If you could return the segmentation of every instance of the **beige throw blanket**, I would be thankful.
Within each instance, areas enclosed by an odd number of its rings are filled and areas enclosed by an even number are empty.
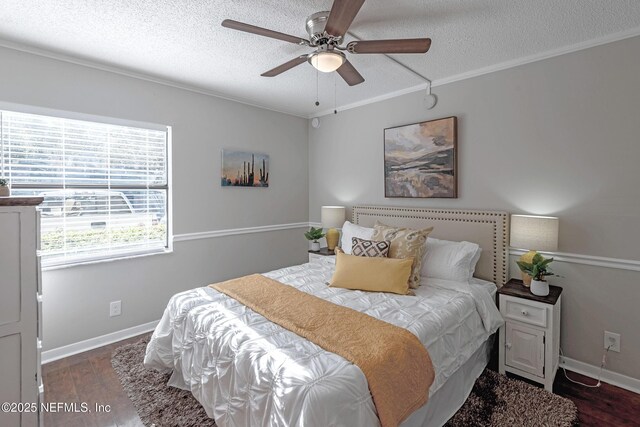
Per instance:
[[[234,299],[273,322],[303,337],[324,349],[339,355],[358,366],[366,377],[382,427],[397,426],[414,411],[426,403],[429,389],[434,380],[434,370],[429,354],[417,337],[405,329],[390,324],[349,308],[337,305],[261,275],[256,274],[216,284],[210,286]]]

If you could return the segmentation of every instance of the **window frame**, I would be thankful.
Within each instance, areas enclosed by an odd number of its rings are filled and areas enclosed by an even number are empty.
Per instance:
[[[166,173],[166,184],[134,185],[112,185],[78,184],[68,187],[57,184],[16,184],[10,183],[11,189],[22,190],[40,189],[45,190],[61,190],[65,189],[122,191],[133,190],[161,190],[166,192],[166,239],[164,248],[115,251],[108,254],[96,254],[73,257],[69,259],[48,259],[38,251],[38,256],[41,257],[42,270],[46,271],[84,265],[171,253],[173,252],[172,177],[172,127],[167,125],[101,116],[47,108],[10,103],[0,101],[0,113],[5,112],[39,115],[62,119],[78,120],[91,123],[131,127],[140,129],[161,131],[166,133],[165,147],[166,153],[165,165]],[[0,126],[0,153],[2,153],[3,143],[2,126]],[[40,216],[38,216],[37,235],[39,248],[40,236]],[[0,156],[1,166],[0,170],[4,170],[4,156]]]

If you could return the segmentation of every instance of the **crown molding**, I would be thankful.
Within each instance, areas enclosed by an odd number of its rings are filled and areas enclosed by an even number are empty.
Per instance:
[[[334,109],[329,109],[308,115],[277,109],[241,98],[230,97],[193,85],[186,84],[148,74],[73,56],[6,40],[0,39],[0,47],[6,48],[100,70],[188,91],[279,113],[307,119],[329,115],[334,113]],[[477,69],[432,81],[432,88],[500,71],[586,49],[634,37],[640,36],[640,27],[611,34],[574,44]],[[428,83],[424,83],[337,107],[337,111],[343,111],[359,107],[427,89]]]
[[[116,66],[110,65],[97,61],[79,58],[74,56],[6,40],[0,38],[0,47],[14,50],[52,59],[120,75],[179,89],[199,94],[213,97],[246,105],[270,111],[302,118],[309,118],[305,115],[289,111],[281,110],[238,97],[230,97],[198,86],[186,84],[152,75]]]
[[[403,95],[417,92],[427,89],[428,85],[426,82],[418,85],[384,94],[352,103],[342,106],[338,106],[335,108],[329,109],[307,116],[308,120],[315,117],[321,117],[333,114],[336,109],[338,113],[344,111],[390,99],[398,97]],[[434,80],[432,87],[436,86],[435,82]]]
[[[433,80],[431,86],[433,88],[460,81],[532,63],[610,43],[638,36],[640,36],[640,27],[611,34],[566,46],[507,61],[447,77],[439,79]],[[410,93],[416,92],[427,89],[429,83],[425,83],[352,103],[342,106],[337,107],[338,112],[355,108],[404,95]],[[332,114],[334,113],[334,108],[310,115],[306,118],[320,117]]]

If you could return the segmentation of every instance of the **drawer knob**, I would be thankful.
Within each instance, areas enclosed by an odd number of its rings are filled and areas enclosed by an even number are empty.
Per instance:
[[[511,349],[512,344],[510,343],[505,343],[506,350],[507,349]]]
[[[529,312],[525,310],[522,310],[521,312],[523,316],[528,316],[529,314]]]

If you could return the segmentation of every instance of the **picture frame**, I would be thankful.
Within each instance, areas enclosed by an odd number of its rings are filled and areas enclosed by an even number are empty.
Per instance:
[[[384,172],[385,198],[458,198],[457,143],[457,116],[447,117],[384,129]]]
[[[270,158],[268,154],[263,153],[246,151],[231,149],[222,149],[221,156],[221,187],[269,188],[269,176]]]

